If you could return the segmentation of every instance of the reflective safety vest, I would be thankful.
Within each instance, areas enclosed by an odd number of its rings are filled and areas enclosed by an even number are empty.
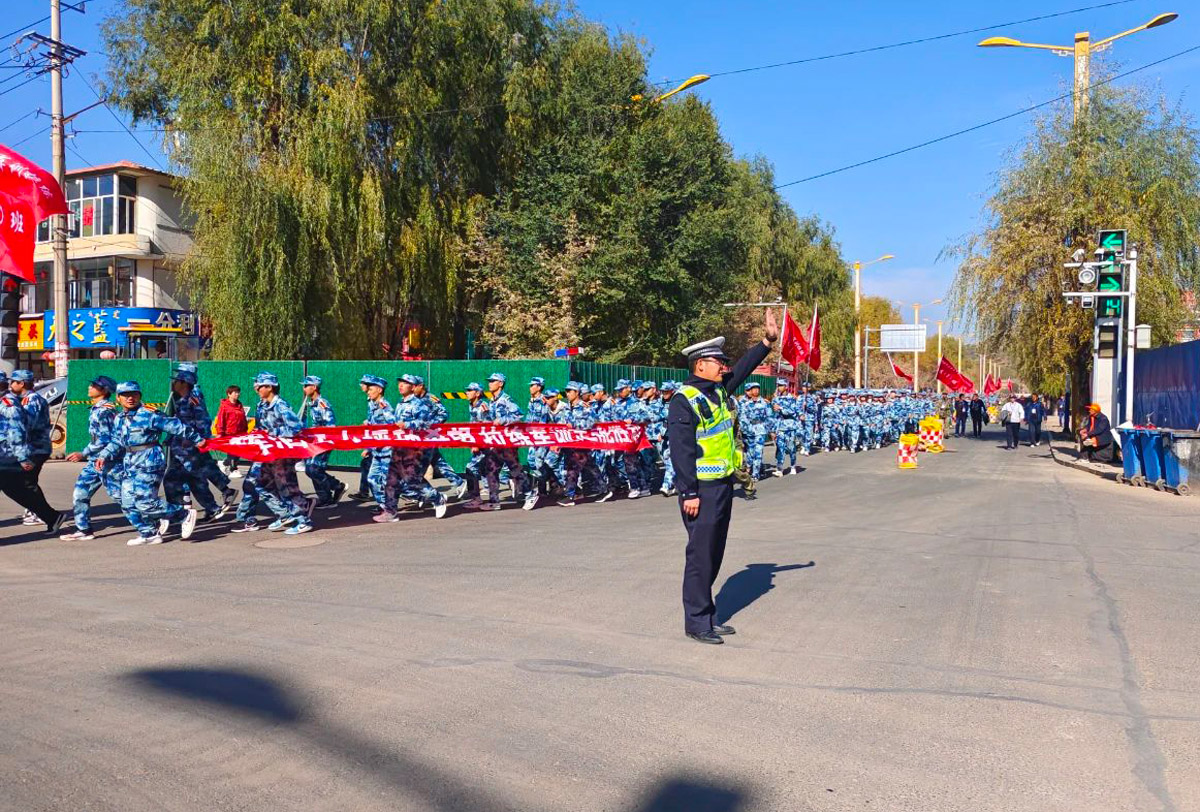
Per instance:
[[[734,416],[728,405],[728,397],[721,386],[716,387],[717,402],[716,406],[696,387],[685,385],[679,391],[687,400],[697,418],[695,437],[701,455],[695,460],[698,480],[717,480],[730,476],[741,464],[741,455],[734,436]]]

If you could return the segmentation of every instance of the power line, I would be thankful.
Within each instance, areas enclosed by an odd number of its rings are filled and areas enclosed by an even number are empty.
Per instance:
[[[13,148],[20,146],[36,137],[42,135],[50,130],[52,126],[48,125],[12,145]]]
[[[0,98],[23,87],[42,77],[45,72],[39,72],[30,77],[25,81],[20,83],[0,92]]]
[[[137,144],[150,158],[153,163],[162,171],[166,171],[159,160],[140,140],[126,124],[124,123],[107,102],[85,77],[81,75],[81,78],[86,86],[109,113],[110,115]]]
[[[836,59],[900,48],[974,34],[1101,9],[1127,4],[1137,0],[1113,0],[1109,2],[1026,18],[1018,20],[913,39],[904,41],[797,59],[710,73],[710,77],[728,76]],[[680,80],[667,80],[665,84],[673,83]]]
[[[914,151],[1018,117],[1064,100],[1071,98],[1076,94],[1071,91],[1048,100],[982,123],[881,155],[814,175],[774,186],[776,190],[808,182],[844,172]],[[1089,89],[1107,84],[1188,54],[1200,50],[1200,45],[1196,45],[1163,58],[1095,82],[1090,85]]]
[[[38,114],[39,110],[34,110],[1,127],[0,128],[0,133],[4,132],[24,120]]]
[[[11,37],[29,30],[49,20],[51,15],[47,15],[26,25],[21,26],[14,30],[0,36],[0,40],[5,40]]]

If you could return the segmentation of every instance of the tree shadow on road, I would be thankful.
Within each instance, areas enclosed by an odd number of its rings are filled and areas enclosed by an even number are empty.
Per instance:
[[[455,774],[429,762],[407,749],[373,741],[356,730],[319,717],[293,697],[282,681],[268,675],[235,668],[182,667],[133,670],[121,677],[122,681],[142,693],[149,691],[176,709],[197,711],[203,709],[216,713],[218,718],[259,727],[285,728],[292,734],[303,739],[397,793],[420,800],[427,807],[448,812],[528,812],[529,808],[503,799],[485,787],[467,785]],[[690,776],[668,776],[657,781],[641,797],[631,812],[737,812],[743,805],[747,794],[740,788],[717,785],[711,781]]]
[[[777,572],[814,567],[816,562],[812,561],[807,563],[781,566],[774,563],[761,563],[749,564],[742,570],[729,577],[722,586],[715,600],[717,611],[716,622],[724,623],[774,588],[774,577]]]

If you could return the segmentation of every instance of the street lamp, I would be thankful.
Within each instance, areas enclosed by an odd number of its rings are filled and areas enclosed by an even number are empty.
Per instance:
[[[672,96],[690,88],[708,81],[711,77],[706,74],[697,74],[690,77],[673,89],[667,92],[653,98],[654,103],[659,103]],[[637,102],[643,99],[642,94],[635,94],[630,100]]]
[[[1049,50],[1059,56],[1074,57],[1074,118],[1077,122],[1086,110],[1089,85],[1090,65],[1091,52],[1098,52],[1110,47],[1112,43],[1121,38],[1135,33],[1164,25],[1176,19],[1179,14],[1172,12],[1157,15],[1145,24],[1092,43],[1089,32],[1079,32],[1075,34],[1073,46],[1063,46],[1023,42],[1009,37],[990,37],[978,43],[978,47],[1020,47]]]
[[[938,333],[938,353],[939,365],[942,357],[942,332],[943,320],[936,320],[936,322]],[[936,382],[938,395],[942,393],[942,384],[939,378]],[[961,343],[960,346],[960,355],[959,362],[961,365]],[[924,319],[923,322],[927,324],[929,323],[929,319]]]
[[[853,262],[854,280],[854,297],[855,319],[854,348],[854,384],[856,390],[862,387],[862,350],[860,313],[861,299],[861,289],[860,278],[861,268],[895,258],[890,254],[884,254],[876,259],[865,263],[858,261]]]
[[[919,392],[919,352],[914,350],[914,359],[913,392]],[[913,303],[914,315],[914,325],[920,325],[920,319],[919,315],[920,309],[923,305],[920,303]],[[925,306],[931,306],[942,303],[943,299],[939,298],[925,304]]]

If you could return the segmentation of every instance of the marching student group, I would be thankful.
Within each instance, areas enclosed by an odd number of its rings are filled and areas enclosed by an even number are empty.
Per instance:
[[[560,424],[583,430],[607,421],[644,425],[649,446],[637,452],[548,447],[530,447],[524,466],[515,448],[476,448],[461,474],[434,447],[385,447],[363,450],[358,490],[352,492],[328,471],[329,451],[298,463],[292,459],[253,463],[242,476],[233,457],[222,467],[205,448],[214,424],[198,382],[196,364],[183,362],[173,370],[169,401],[160,411],[143,404],[140,384],[100,375],[89,382],[88,445],[66,459],[86,463],[75,484],[71,514],[50,508],[37,479],[51,451],[49,405],[33,388],[33,373],[24,369],[0,378],[0,450],[1,490],[26,509],[24,524],[41,525],[64,540],[84,541],[94,539],[90,502],[103,486],[137,532],[129,546],[160,544],[175,524],[182,539],[190,538],[198,523],[214,522],[236,509],[232,532],[277,531],[293,535],[312,531],[316,511],[336,506],[343,498],[374,506],[373,522],[394,523],[404,511],[432,509],[436,518],[445,518],[451,501],[464,509],[499,510],[505,485],[525,511],[550,502],[568,508],[585,499],[597,501],[674,494],[674,475],[666,429],[668,402],[682,387],[674,381],[619,380],[610,394],[603,385],[568,381],[562,388],[548,387],[541,376],[529,380],[529,402],[523,411],[506,390],[507,376],[498,372],[465,388],[471,422],[505,426],[519,423]],[[789,390],[789,380],[780,378],[770,400],[752,380],[733,401],[744,466],[735,474],[752,500],[757,480],[797,473],[799,457],[819,452],[858,452],[887,446],[945,403],[943,396],[891,390]],[[274,373],[262,372],[253,379],[255,429],[280,437],[293,437],[305,427],[338,426],[332,405],[321,394],[322,379],[311,375],[299,381],[304,393],[298,412],[279,396],[280,384]],[[419,375],[399,375],[394,406],[387,398],[388,380],[368,373],[359,380],[366,400],[366,424],[425,429],[447,422],[448,412]],[[229,386],[218,416],[218,426],[245,424],[238,386]],[[764,465],[764,449],[774,437],[774,467]],[[426,476],[430,473],[449,482],[448,492],[439,491]],[[312,482],[311,496],[301,489],[297,468]],[[240,492],[231,483],[242,478]]]

